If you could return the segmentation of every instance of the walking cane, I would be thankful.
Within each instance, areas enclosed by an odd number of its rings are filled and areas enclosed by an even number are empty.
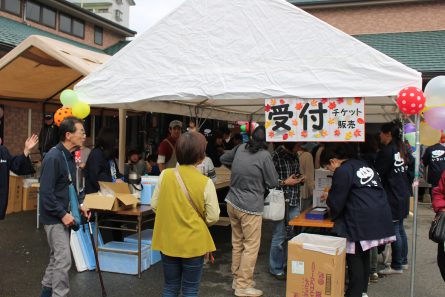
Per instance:
[[[104,285],[103,280],[100,269],[98,256],[94,239],[91,223],[88,221],[89,232],[93,249],[95,258],[96,266],[99,276],[101,287],[102,293],[102,297],[107,297],[107,296]]]

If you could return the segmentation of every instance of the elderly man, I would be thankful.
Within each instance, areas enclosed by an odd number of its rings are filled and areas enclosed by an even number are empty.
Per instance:
[[[45,272],[42,282],[42,288],[41,297],[64,297],[69,295],[69,277],[68,273],[71,266],[70,237],[70,228],[76,224],[74,217],[70,213],[69,184],[76,184],[75,175],[75,165],[73,155],[74,152],[81,147],[86,137],[82,121],[74,117],[68,117],[62,121],[59,131],[60,133],[60,142],[47,153],[43,161],[40,182],[40,218],[41,222],[44,226],[50,250],[50,260]],[[79,207],[85,217],[89,217],[89,211],[80,205]],[[71,209],[76,206],[71,205]]]

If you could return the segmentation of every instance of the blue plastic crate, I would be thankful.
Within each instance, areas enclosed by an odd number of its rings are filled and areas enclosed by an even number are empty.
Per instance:
[[[99,259],[100,267],[102,271],[113,272],[127,274],[131,274],[136,275],[138,272],[138,257],[137,255],[117,253],[105,251],[99,251]],[[125,242],[119,242],[113,241],[105,244],[101,247],[104,248],[122,251],[138,251],[138,245],[133,243]],[[141,249],[141,271],[144,271],[150,267],[150,250],[148,246],[142,244]]]
[[[141,244],[144,245],[148,246],[150,249],[150,264],[153,265],[160,261],[161,261],[161,255],[160,251],[154,250],[151,249],[152,241],[153,229],[146,229],[141,232]],[[133,234],[124,238],[124,242],[128,242],[132,243],[137,244],[138,242],[137,234]]]

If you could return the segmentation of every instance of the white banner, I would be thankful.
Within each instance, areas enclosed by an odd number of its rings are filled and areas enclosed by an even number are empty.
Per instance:
[[[326,98],[316,99],[265,99],[265,124],[267,135],[267,141],[274,142],[288,141],[291,142],[308,142],[306,141],[327,142],[364,141],[365,137],[365,127],[364,98],[358,97],[354,98],[342,98],[330,99]]]

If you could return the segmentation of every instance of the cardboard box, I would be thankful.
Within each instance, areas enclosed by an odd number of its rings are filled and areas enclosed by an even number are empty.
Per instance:
[[[6,212],[6,214],[17,212],[21,212],[22,210],[23,182],[23,178],[18,176],[10,175],[9,180],[8,206]]]
[[[37,196],[39,189],[37,188],[30,187],[28,188],[23,188],[23,208],[22,206],[23,211],[27,211],[34,210],[37,208]]]
[[[92,194],[86,194],[84,201],[84,206],[90,209],[111,210],[113,211],[131,208],[135,207],[139,202],[139,199],[132,195],[130,191],[127,183],[119,183],[103,182],[99,182],[100,188],[100,192]]]
[[[304,297],[308,296],[327,297],[337,297],[344,296],[346,245],[346,239],[342,238],[311,234],[301,233],[288,242],[288,257],[287,274],[286,297]]]
[[[333,173],[330,171],[323,169],[318,169],[316,170],[315,171],[315,187],[313,193],[313,207],[326,207],[326,202],[320,199],[323,194],[328,193],[332,183],[332,177]]]

